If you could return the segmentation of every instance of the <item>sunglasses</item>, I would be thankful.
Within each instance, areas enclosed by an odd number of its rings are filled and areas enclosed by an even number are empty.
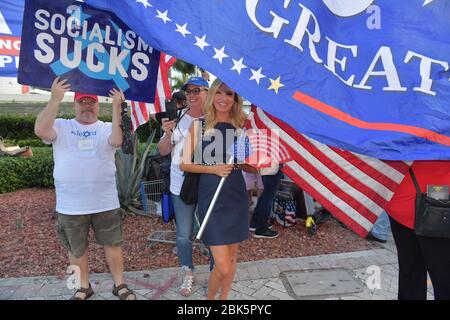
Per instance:
[[[200,95],[198,94],[202,91],[208,91],[208,89],[202,88],[193,88],[195,89],[190,90],[192,89],[186,89],[185,91],[186,95],[192,94],[191,93],[195,95]]]
[[[87,99],[86,100],[82,99],[83,100],[79,100],[76,102],[80,105],[87,105],[91,106],[95,105],[96,101],[95,100]]]

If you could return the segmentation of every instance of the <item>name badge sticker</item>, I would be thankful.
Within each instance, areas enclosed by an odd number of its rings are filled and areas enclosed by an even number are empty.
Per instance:
[[[93,139],[81,139],[79,140],[78,141],[78,148],[80,151],[84,151],[93,150],[94,148],[94,144]]]

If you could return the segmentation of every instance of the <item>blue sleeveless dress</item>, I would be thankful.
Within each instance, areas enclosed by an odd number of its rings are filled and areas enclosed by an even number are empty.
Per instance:
[[[213,210],[211,214],[201,239],[207,245],[224,245],[238,243],[248,239],[249,235],[248,201],[245,183],[241,169],[233,169],[230,175],[226,178]],[[200,174],[199,185],[198,210],[200,222],[202,223],[220,181],[222,177],[212,174]],[[221,163],[226,163],[227,157],[227,152],[234,141],[228,141],[223,144],[223,150],[217,150],[222,154],[214,153],[215,159],[221,159]],[[223,137],[227,137],[225,130],[234,130],[234,127],[229,123],[218,123],[215,128],[221,132]],[[203,139],[202,144],[202,151],[215,140],[214,139]],[[215,164],[204,161],[203,165],[210,165]]]

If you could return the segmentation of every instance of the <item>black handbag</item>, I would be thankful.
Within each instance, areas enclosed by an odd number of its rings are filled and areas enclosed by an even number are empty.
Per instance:
[[[180,193],[180,197],[185,204],[192,205],[197,204],[198,200],[198,186],[200,177],[200,173],[196,173],[184,172],[184,178]],[[203,138],[205,122],[204,119],[200,119],[202,126],[202,132],[201,136],[200,145],[201,147],[201,142]],[[194,154],[192,157],[192,162],[194,162]]]
[[[420,236],[444,238],[450,238],[450,200],[445,201],[443,200],[439,200],[429,197],[426,193],[422,193],[412,169],[410,167],[410,172],[416,191],[415,214],[414,233]]]
[[[185,203],[191,205],[196,204],[198,201],[198,187],[200,174],[196,173],[192,173],[186,172],[184,175],[184,180],[181,189],[180,193],[180,197],[183,201]]]

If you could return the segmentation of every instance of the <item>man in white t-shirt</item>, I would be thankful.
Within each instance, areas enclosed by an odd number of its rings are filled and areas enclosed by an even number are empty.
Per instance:
[[[94,292],[89,282],[88,259],[88,235],[91,225],[98,244],[104,246],[106,259],[114,281],[113,293],[121,299],[135,300],[136,296],[124,282],[123,273],[122,234],[122,216],[117,192],[115,174],[116,170],[114,157],[116,149],[121,147],[123,139],[121,124],[121,104],[124,100],[123,92],[115,89],[110,90],[113,108],[112,123],[106,123],[98,120],[99,108],[98,97],[90,94],[76,93],[74,101],[75,119],[56,119],[60,104],[66,92],[70,90],[70,84],[58,77],[52,83],[51,96],[47,105],[38,115],[35,125],[35,134],[43,140],[53,145],[55,190],[56,196],[56,208],[58,219],[56,227],[62,243],[68,251],[70,265],[79,267],[80,275],[80,287],[71,298],[75,300],[85,300],[92,296]]]
[[[184,141],[194,120],[203,116],[203,107],[206,101],[207,93],[209,86],[208,82],[202,77],[192,77],[183,85],[182,89],[185,93],[187,98],[187,109],[183,109],[179,117],[178,121],[166,119],[162,120],[162,127],[164,134],[158,144],[158,148],[162,156],[166,155],[172,152],[172,157],[170,177],[170,190],[176,218],[176,235],[177,253],[180,265],[184,274],[182,284],[180,290],[180,294],[184,296],[188,296],[193,293],[193,284],[194,280],[193,273],[194,268],[192,258],[192,240],[194,220],[195,205],[188,205],[179,197],[184,178],[184,173],[180,168],[180,162],[183,151]]]

